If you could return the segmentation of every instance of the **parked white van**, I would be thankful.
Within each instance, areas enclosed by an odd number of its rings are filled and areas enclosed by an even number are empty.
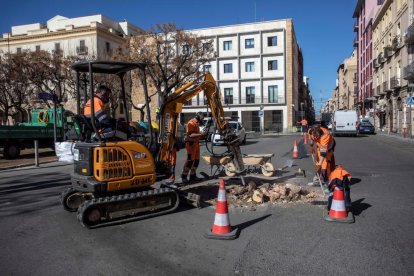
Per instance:
[[[358,134],[358,123],[359,125],[357,112],[354,110],[337,110],[339,111],[335,111],[332,120],[332,132],[334,136],[339,135],[350,135],[357,136]]]

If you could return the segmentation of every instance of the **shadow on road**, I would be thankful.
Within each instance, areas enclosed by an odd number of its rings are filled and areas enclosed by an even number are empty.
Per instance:
[[[248,221],[247,221],[237,225],[234,225],[235,228],[240,228],[238,229],[242,230],[261,221],[271,216],[271,214],[270,214]]]
[[[361,202],[365,200],[365,198],[362,198],[353,202],[352,203],[352,211],[355,216],[357,216],[361,214],[364,211],[372,206],[371,204]]]
[[[357,184],[361,182],[361,179],[359,178],[351,178],[350,183],[351,186]]]

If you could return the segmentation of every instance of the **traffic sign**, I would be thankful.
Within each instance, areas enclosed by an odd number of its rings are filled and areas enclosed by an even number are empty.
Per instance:
[[[414,97],[411,97],[407,96],[406,99],[406,104],[407,106],[411,106],[414,105]]]
[[[264,113],[261,109],[258,113],[259,118],[260,117],[263,117],[264,115]]]

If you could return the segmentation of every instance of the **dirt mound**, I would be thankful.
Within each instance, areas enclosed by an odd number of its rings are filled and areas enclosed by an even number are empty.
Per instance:
[[[254,181],[250,181],[246,186],[232,185],[226,186],[228,204],[234,207],[253,206],[262,204],[268,202],[275,204],[282,204],[298,202],[310,202],[321,196],[321,195],[314,191],[309,191],[304,187],[289,183],[262,183],[258,186]]]

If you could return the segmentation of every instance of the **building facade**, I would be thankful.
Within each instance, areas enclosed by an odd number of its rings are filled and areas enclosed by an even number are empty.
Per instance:
[[[374,81],[374,95],[377,100],[376,113],[378,120],[376,120],[376,126],[384,130],[402,134],[407,131],[408,125],[412,125],[409,121],[408,109],[404,107],[405,99],[408,95],[408,83],[403,74],[403,69],[408,67],[408,55],[407,46],[403,39],[404,30],[408,30],[409,26],[408,5],[408,0],[385,0],[378,11],[372,25],[373,27]]]
[[[404,33],[404,40],[408,55],[407,65],[403,69],[403,79],[408,82],[408,94],[410,97],[414,97],[414,4],[412,0],[408,2],[408,11],[407,9],[408,17],[408,26]],[[409,119],[405,119],[408,121],[407,126],[407,131],[406,135],[408,135],[412,138],[414,134],[414,104],[411,100],[411,104],[405,103],[403,109],[405,116]]]
[[[353,15],[356,20],[354,24],[354,32],[356,32],[356,36],[354,40],[354,46],[357,50],[357,74],[358,72],[357,80],[358,94],[356,103],[360,112],[363,116],[367,115],[374,116],[372,111],[370,115],[370,110],[372,110],[373,104],[373,83],[372,79],[373,73],[372,25],[375,15],[382,4],[383,0],[358,0]]]
[[[357,62],[356,51],[353,51],[352,55],[348,58],[344,60],[344,62],[338,66],[337,73],[337,85],[333,92],[332,98],[333,100],[335,110],[349,110],[357,108],[354,105],[357,92]]]
[[[213,41],[214,49],[216,53],[216,59],[205,66],[204,70],[210,71],[216,80],[221,90],[225,114],[238,117],[248,131],[263,132],[271,131],[278,132],[290,131],[300,116],[299,87],[304,75],[300,76],[300,69],[303,72],[303,59],[300,63],[301,52],[295,34],[292,19],[255,23],[191,30],[190,32]],[[183,108],[182,123],[186,122],[198,111],[207,107],[202,93]]]

